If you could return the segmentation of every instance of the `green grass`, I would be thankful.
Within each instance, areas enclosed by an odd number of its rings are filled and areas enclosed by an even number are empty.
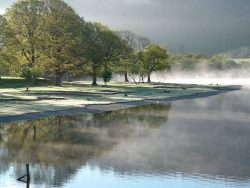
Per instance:
[[[128,83],[110,82],[107,87],[101,81],[99,86],[93,87],[90,82],[83,81],[79,82],[64,83],[63,87],[57,87],[50,85],[46,81],[42,80],[31,87],[29,92],[25,92],[26,86],[25,80],[20,78],[4,78],[0,80],[0,116],[11,115],[17,115],[34,112],[41,112],[51,110],[57,111],[58,110],[64,110],[77,107],[83,107],[90,104],[106,104],[131,101],[138,101],[146,99],[164,99],[172,97],[176,97],[211,91],[214,91],[214,88],[210,86],[185,85],[169,84],[143,84],[137,85],[133,83]],[[29,101],[23,101],[25,100],[31,100]]]
[[[14,88],[12,89],[19,88],[25,88],[27,85],[26,81],[24,80],[26,79],[15,77],[17,78],[13,77],[2,77],[0,80],[0,88]],[[41,79],[37,81],[33,84],[32,85],[33,87],[42,86],[46,86],[50,84],[49,81],[43,80]]]

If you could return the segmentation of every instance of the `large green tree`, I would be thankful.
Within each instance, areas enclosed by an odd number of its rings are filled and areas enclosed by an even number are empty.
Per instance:
[[[125,44],[124,42],[123,54],[122,58],[120,60],[117,65],[118,65],[118,67],[117,69],[119,73],[123,73],[124,75],[124,80],[125,82],[129,82],[128,76],[128,72],[129,70],[132,65],[132,63],[131,59],[135,50],[137,49],[137,35],[132,32],[128,30],[123,30],[125,31],[119,31],[117,32],[119,37],[123,40],[127,42]]]
[[[144,72],[148,78],[148,83],[152,82],[151,81],[151,76],[152,72],[157,71],[163,70],[163,69],[167,68],[168,64],[167,61],[168,55],[166,49],[163,48],[156,44],[152,44],[148,46],[142,51],[141,52],[140,51],[138,55],[141,62],[141,66],[142,72]]]
[[[124,76],[124,82],[129,82],[128,75],[128,71],[129,73],[130,68],[133,64],[133,58],[135,54],[135,53],[134,49],[129,46],[127,42],[123,40],[120,47],[121,49],[121,58],[117,62],[115,68],[113,69],[116,73],[123,74]]]
[[[4,16],[0,15],[0,76],[3,74],[9,74],[11,65],[13,65],[14,62],[16,62],[16,60],[10,50],[7,48],[10,42],[16,38],[10,30],[7,20]]]
[[[45,54],[48,59],[43,65],[46,70],[43,71],[48,75],[54,78],[54,83],[57,87],[61,85],[62,77],[65,73],[67,73],[71,71],[81,64],[83,60],[84,32],[84,25],[85,23],[74,10],[63,1],[59,0],[46,0],[46,6],[47,14],[46,12],[45,33],[45,39],[43,45]]]
[[[0,77],[1,79],[1,75],[5,70],[5,66],[6,68],[5,64],[6,60],[5,59],[5,44],[6,36],[5,25],[7,24],[7,20],[1,15],[0,16]]]
[[[5,43],[4,45],[6,38],[6,28],[7,22],[6,18],[1,15],[0,16],[0,51],[2,51],[4,47]]]
[[[94,23],[88,22],[85,31],[85,39],[86,45],[85,52],[85,56],[90,63],[92,68],[92,72],[93,80],[92,85],[97,85],[97,81],[98,73],[99,72],[101,68],[106,67],[112,63],[119,60],[120,57],[122,53],[122,48],[121,46],[122,42],[118,35],[107,27],[102,25],[99,23]]]
[[[125,82],[129,82],[128,76],[129,72],[130,68],[131,69],[135,62],[135,55],[138,51],[142,50],[151,43],[149,39],[145,37],[139,36],[132,32],[128,30],[123,30],[125,31],[119,31],[117,32],[119,36],[122,40],[126,41],[126,44],[123,49],[123,56],[118,64],[118,70],[119,72],[124,74],[125,80]]]
[[[38,60],[41,55],[40,49],[40,45],[43,41],[44,27],[44,18],[45,6],[45,2],[41,0],[22,0],[15,3],[7,10],[5,15],[8,21],[8,24],[12,32],[15,36],[15,40],[11,40],[13,41],[8,44],[8,49],[19,58],[22,63],[26,66],[30,68],[34,68],[38,62]]]

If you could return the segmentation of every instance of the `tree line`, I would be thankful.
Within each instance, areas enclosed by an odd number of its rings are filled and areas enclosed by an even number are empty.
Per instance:
[[[250,63],[246,60],[247,61],[241,60],[239,59],[238,61],[230,56],[222,53],[216,54],[210,57],[204,56],[206,55],[191,53],[187,53],[185,54],[171,54],[169,58],[170,65],[172,70],[175,71],[181,70],[184,71],[198,71],[202,70],[213,71],[222,71],[248,69],[250,68]],[[245,59],[247,59],[246,56]]]
[[[0,75],[19,75],[33,81],[41,77],[51,79],[56,86],[60,86],[65,75],[72,76],[84,76],[91,75],[93,79],[92,85],[97,85],[97,78],[102,77],[105,83],[111,80],[113,73],[124,74],[124,82],[128,82],[129,75],[136,84],[139,76],[139,81],[144,81],[147,77],[147,82],[151,82],[151,76],[152,72],[164,69],[168,67],[168,57],[167,50],[156,44],[152,44],[148,38],[139,36],[129,31],[114,31],[100,23],[86,21],[75,12],[75,10],[62,0],[19,0],[6,10],[5,14],[0,16]]]

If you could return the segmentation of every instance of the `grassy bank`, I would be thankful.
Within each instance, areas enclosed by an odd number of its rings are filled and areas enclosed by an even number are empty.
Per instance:
[[[172,84],[146,84],[136,85],[132,83],[122,83],[112,82],[106,87],[102,82],[100,86],[94,87],[91,86],[90,82],[76,82],[66,83],[61,87],[56,87],[47,85],[43,82],[31,87],[29,92],[25,92],[25,81],[19,78],[3,79],[0,81],[0,117],[21,115],[31,113],[39,113],[49,111],[53,111],[66,110],[76,108],[83,108],[87,106],[85,105],[111,104],[123,102],[140,101],[147,99],[167,99],[173,97],[179,97],[215,91],[219,88],[218,87],[208,86],[188,85]]]
[[[25,80],[25,79],[17,77],[1,77],[0,82],[0,89],[7,88],[25,88],[27,85],[26,81]],[[50,82],[46,80],[41,79],[37,81],[33,84],[33,87],[42,86],[46,86],[50,84]]]

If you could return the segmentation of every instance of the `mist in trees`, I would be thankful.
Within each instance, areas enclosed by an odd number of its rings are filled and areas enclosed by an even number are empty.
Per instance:
[[[197,71],[201,70],[212,71],[226,71],[228,70],[242,68],[243,64],[242,63],[238,63],[231,57],[225,54],[216,54],[211,57],[207,57],[207,56],[200,54],[189,53],[185,54],[171,54],[169,58],[169,64],[174,72],[179,70],[186,71]]]
[[[134,69],[135,67],[132,66],[136,66],[138,65],[133,65],[137,63],[139,51],[144,50],[145,47],[151,44],[151,40],[146,37],[139,36],[132,32],[128,30],[123,30],[125,31],[121,31],[117,32],[121,39],[125,40],[126,44],[123,49],[123,58],[121,58],[121,60],[118,64],[118,73],[120,73],[124,74],[125,78],[124,79],[125,82],[129,82],[128,76],[131,72],[130,68]]]
[[[185,70],[194,70],[199,66],[204,65],[210,69],[221,70],[236,68],[243,66],[237,63],[231,58],[223,54],[217,54],[211,57],[207,57],[199,54],[172,54],[164,48],[157,44],[152,43],[147,37],[140,36],[128,30],[120,31],[114,31],[102,24],[90,22],[79,16],[68,4],[61,0],[19,0],[8,9],[4,15],[0,15],[0,75],[15,76],[23,75],[21,70],[29,70],[30,76],[35,80],[42,77],[53,81],[54,85],[60,86],[66,74],[70,81],[70,77],[76,77],[93,76],[92,85],[96,87],[98,78],[102,78],[105,83],[109,82],[112,78],[114,74],[119,74],[124,76],[124,82],[132,81],[136,83],[145,82],[151,82],[151,73],[159,71],[172,69],[173,72],[176,67]]]
[[[167,51],[159,46],[160,45],[152,44],[148,46],[143,50],[144,51],[139,52],[139,58],[141,62],[143,69],[144,74],[146,75],[148,79],[147,82],[150,83],[151,81],[151,76],[152,72],[157,71],[163,70],[167,68],[168,64],[167,59],[168,58]]]
[[[138,53],[150,44],[150,40],[145,37],[138,36],[130,31],[125,31],[115,32],[100,23],[87,22],[76,13],[71,7],[61,0],[19,0],[10,7],[3,16],[0,17],[0,58],[1,74],[8,75],[20,75],[24,77],[23,72],[29,72],[29,77],[36,79],[40,77],[52,79],[55,86],[60,86],[65,75],[71,76],[82,76],[91,75],[93,79],[92,85],[97,85],[97,78],[102,77],[105,83],[111,80],[113,73],[123,73],[125,76],[125,81],[128,82],[128,73],[134,63],[136,63]]]

